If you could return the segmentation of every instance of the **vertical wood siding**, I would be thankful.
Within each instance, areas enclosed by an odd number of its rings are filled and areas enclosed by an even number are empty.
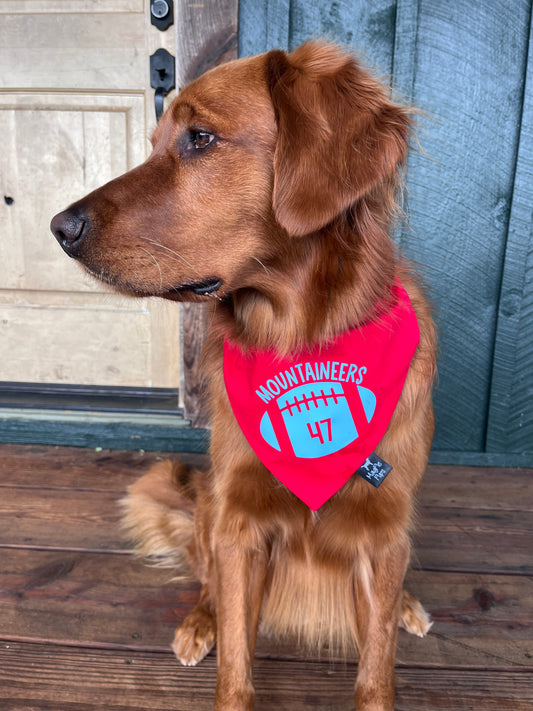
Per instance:
[[[239,54],[247,55],[277,47],[290,49],[309,38],[324,36],[350,46],[393,83],[395,91],[427,114],[419,122],[418,137],[423,151],[413,151],[410,158],[407,200],[409,224],[398,236],[404,251],[419,264],[434,302],[440,334],[439,382],[435,395],[437,425],[433,458],[454,461],[533,464],[533,267],[531,230],[533,153],[531,51],[531,0],[504,0],[489,2],[427,0],[367,1],[280,0],[272,1],[240,0]]]
[[[429,281],[437,309],[441,349],[438,387],[435,394],[438,420],[436,449],[484,452],[498,310],[521,121],[524,71],[529,31],[529,1],[512,0],[506,3],[420,2],[414,27],[410,2],[399,3],[397,21],[400,29],[406,9],[411,32],[403,32],[396,46],[395,67],[406,84],[397,87],[409,93],[409,99],[429,114],[419,135],[422,146],[432,159],[419,153],[412,156],[409,181],[410,231],[402,234],[402,247],[421,264]],[[404,55],[411,65],[402,69]]]
[[[533,451],[533,207],[533,29],[530,25],[529,51],[524,89],[519,143],[500,297],[494,355],[487,437],[487,451]]]

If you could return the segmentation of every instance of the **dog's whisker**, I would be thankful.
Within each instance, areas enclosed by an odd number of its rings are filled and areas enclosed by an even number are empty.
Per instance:
[[[203,275],[182,255],[174,250],[162,244],[148,238],[142,238],[144,239],[154,246],[164,250],[169,253],[176,256],[180,261],[191,268],[198,276],[202,277]],[[205,295],[213,298],[221,302],[224,300],[216,293],[214,292]],[[153,257],[153,255],[145,249],[145,251]],[[262,265],[265,269],[264,265]]]
[[[163,280],[162,271],[158,261],[154,255],[148,250],[142,247],[141,246],[141,250],[147,253],[155,263],[158,268],[160,277],[160,287],[162,290],[163,286]]]
[[[257,261],[267,274],[270,274],[270,271],[260,259],[256,257],[253,257],[254,260]]]
[[[174,255],[184,264],[192,269],[199,277],[203,275],[195,268],[193,264],[188,261],[185,257],[178,252],[162,244],[148,238],[142,238],[144,239],[154,246],[158,247]]]

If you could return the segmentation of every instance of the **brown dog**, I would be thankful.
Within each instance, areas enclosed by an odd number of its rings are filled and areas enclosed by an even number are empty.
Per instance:
[[[396,251],[390,236],[402,166],[406,158],[410,125],[409,111],[389,100],[386,90],[342,50],[327,44],[307,43],[289,55],[279,51],[232,62],[210,71],[183,90],[164,115],[153,136],[153,152],[144,164],[102,187],[53,218],[52,230],[66,252],[93,274],[124,293],[212,303],[211,329],[206,348],[206,367],[213,418],[210,471],[205,475],[168,462],[158,465],[133,486],[127,500],[127,522],[143,552],[186,563],[203,584],[199,603],[178,629],[173,647],[182,664],[194,665],[218,642],[217,711],[243,711],[253,709],[252,663],[258,626],[280,635],[295,634],[308,644],[356,645],[360,656],[355,696],[358,711],[392,711],[394,660],[398,625],[423,636],[430,624],[421,604],[401,589],[409,558],[414,497],[425,469],[433,431],[431,392],[435,369],[435,333],[430,311],[412,273]],[[321,353],[345,333],[355,334],[387,318],[398,299],[395,288],[401,280],[418,320],[420,336],[394,410],[373,451],[393,468],[378,489],[354,473],[320,507],[307,505],[277,480],[261,461],[238,425],[223,376],[224,342],[238,348],[245,360],[254,353],[273,354],[273,360],[296,358],[296,366],[278,366],[278,380],[270,379],[264,402],[277,396],[311,353]],[[327,393],[314,391],[308,381],[318,380],[318,363],[309,364],[305,393],[283,408],[290,416],[341,401],[340,393],[359,365],[358,385],[371,373],[354,352],[350,363],[332,362]],[[309,446],[334,440],[331,417],[308,422]],[[279,422],[262,419],[262,448],[277,452],[283,437]],[[325,486],[338,474],[329,456],[308,460],[305,452],[297,474],[322,462]],[[364,386],[366,418],[371,420],[375,399]],[[350,474],[358,468],[366,454],[352,459]],[[240,414],[241,425],[248,427],[247,414]]]

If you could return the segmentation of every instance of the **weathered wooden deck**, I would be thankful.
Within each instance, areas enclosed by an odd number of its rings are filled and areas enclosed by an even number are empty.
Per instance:
[[[181,668],[168,649],[176,626],[196,600],[197,588],[194,584],[177,587],[160,571],[147,567],[131,557],[119,533],[117,501],[127,487],[156,458],[154,454],[0,444],[0,708],[6,711],[67,711],[157,709],[168,711],[202,711],[212,709],[216,666],[214,652],[196,668]],[[408,585],[432,614],[435,626],[423,641],[400,631],[397,659],[397,710],[430,710],[523,711],[533,708],[533,562],[532,509],[533,471],[434,466],[429,469],[420,497],[420,522]],[[356,665],[306,657],[290,645],[276,646],[264,638],[258,643],[255,671],[258,711],[316,709],[342,711],[352,709],[352,690]]]

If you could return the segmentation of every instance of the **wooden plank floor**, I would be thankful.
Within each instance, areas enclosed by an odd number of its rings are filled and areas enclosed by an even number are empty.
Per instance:
[[[208,711],[213,705],[216,660],[213,652],[197,668],[181,668],[168,650],[174,630],[197,599],[196,584],[176,585],[164,573],[133,559],[119,533],[117,502],[128,487],[158,455],[37,446],[0,445],[0,708],[6,711],[64,711],[115,710]],[[513,710],[533,709],[533,471],[435,466],[429,468],[421,493],[419,524],[407,587],[421,598],[435,621],[429,637],[421,640],[400,631],[397,659],[397,709],[402,711]],[[356,661],[336,662],[302,655],[295,646],[259,639],[256,658],[257,711],[351,710]],[[191,461],[203,458],[183,455]]]

